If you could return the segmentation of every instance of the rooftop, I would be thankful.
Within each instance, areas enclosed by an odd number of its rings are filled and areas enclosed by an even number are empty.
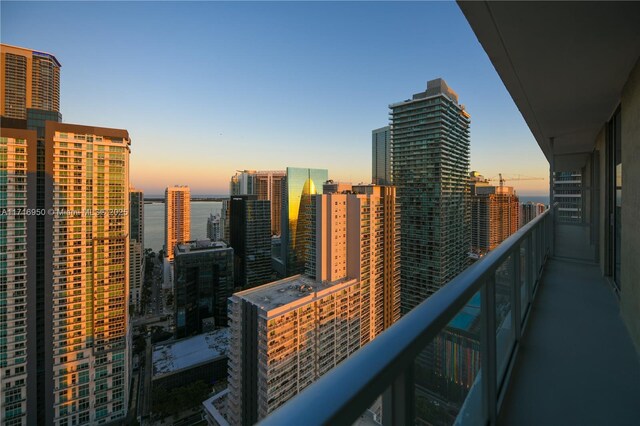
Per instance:
[[[211,250],[222,249],[226,249],[227,245],[223,242],[219,241],[212,241],[208,239],[203,239],[201,240],[196,240],[188,241],[184,243],[176,245],[176,255],[181,254],[188,253],[196,251]]]
[[[317,293],[355,280],[347,278],[331,282],[318,282],[307,276],[303,275],[297,275],[292,277],[287,278],[234,294],[234,296],[240,297],[257,306],[266,311],[278,308],[309,296],[316,296]]]
[[[60,63],[54,55],[47,52],[36,51],[36,50],[2,43],[0,45],[4,51],[11,50],[19,50],[27,52],[31,52],[34,56],[42,56],[47,57],[51,59],[55,62],[58,67],[62,67]]]
[[[444,96],[456,104],[460,109],[465,110],[464,105],[459,105],[458,97],[457,93],[450,88],[443,79],[439,78],[438,79],[427,81],[427,89],[423,92],[414,94],[412,98],[404,101],[391,104],[390,107],[393,108],[401,105],[436,97]]]
[[[199,365],[227,355],[229,343],[229,332],[228,328],[224,328],[207,333],[198,335],[164,344],[154,345],[152,357],[153,367],[153,377],[155,378]]]

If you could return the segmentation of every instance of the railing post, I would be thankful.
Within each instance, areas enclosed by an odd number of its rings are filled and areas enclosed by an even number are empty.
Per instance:
[[[496,425],[497,421],[497,378],[496,345],[495,304],[495,270],[485,279],[485,283],[481,290],[481,360],[483,380],[483,404],[485,411],[485,417],[489,425]]]
[[[414,411],[415,403],[415,390],[414,371],[415,359],[404,371],[400,376],[396,377],[391,386],[385,391],[383,396],[382,419],[382,424],[386,426],[415,424],[415,415]]]

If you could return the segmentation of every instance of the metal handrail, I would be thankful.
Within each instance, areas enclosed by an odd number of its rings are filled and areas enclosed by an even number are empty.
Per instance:
[[[366,345],[261,421],[259,425],[316,425],[351,424],[370,407],[374,400],[382,394],[411,367],[418,354],[436,337],[482,287],[486,280],[520,245],[533,231],[543,224],[552,209],[548,209],[503,242],[496,248],[454,278],[447,284]]]

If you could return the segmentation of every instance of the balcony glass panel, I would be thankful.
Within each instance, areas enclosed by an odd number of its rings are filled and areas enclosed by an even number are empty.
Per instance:
[[[531,289],[533,291],[537,284],[537,273],[539,265],[538,262],[538,253],[539,249],[538,246],[538,242],[536,232],[532,232],[529,237],[531,240],[532,255],[531,258],[532,264],[530,269]]]
[[[415,424],[424,425],[449,425],[454,423],[459,415],[468,424],[483,424],[482,399],[482,390],[480,370],[481,366],[481,297],[478,291],[438,335],[418,356],[414,364],[415,372]]]
[[[513,312],[512,301],[515,278],[513,268],[513,253],[497,268],[495,275],[495,302],[496,336],[496,352],[497,382],[498,386],[501,384],[504,376],[515,341],[515,333],[513,323]]]

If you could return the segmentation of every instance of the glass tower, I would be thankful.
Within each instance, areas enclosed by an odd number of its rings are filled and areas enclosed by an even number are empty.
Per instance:
[[[289,166],[286,170],[286,174],[282,199],[283,203],[282,210],[282,259],[285,264],[285,272],[287,276],[305,273],[305,264],[311,239],[315,237],[312,220],[313,209],[311,196],[322,192],[322,184],[328,180],[328,171],[323,169],[293,168]]]
[[[372,131],[372,183],[380,185],[391,185],[391,150],[390,129],[389,125]]]
[[[228,247],[224,243],[207,240],[185,242],[176,246],[174,261],[175,275],[175,311],[176,335],[178,339],[205,332],[210,327],[227,326],[227,299],[233,294],[233,249]]]
[[[413,95],[412,99],[390,105],[391,115],[392,178],[397,190],[397,198],[401,211],[401,305],[404,314],[431,295],[467,266],[470,247],[470,216],[467,203],[469,187],[468,183],[470,142],[469,137],[470,116],[458,102],[458,96],[441,78],[427,82],[427,91]]]
[[[272,277],[271,254],[271,231],[270,200],[258,200],[256,195],[242,195],[240,196],[232,196],[230,202],[230,243],[234,251],[234,278],[236,287],[246,289],[260,285],[270,281]]]

